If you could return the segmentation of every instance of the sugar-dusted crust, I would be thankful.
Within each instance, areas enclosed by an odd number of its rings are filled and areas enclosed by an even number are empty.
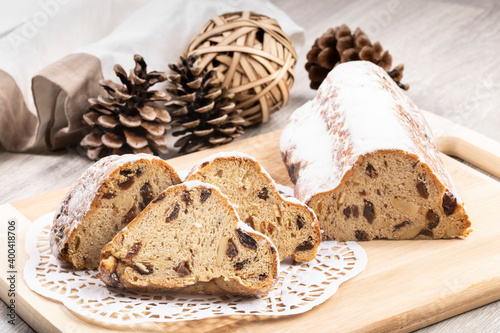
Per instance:
[[[239,220],[237,212],[226,196],[222,194],[217,187],[197,181],[188,181],[165,190],[126,227],[121,231],[103,248],[99,268],[103,282],[110,286],[144,290],[174,290],[184,292],[201,292],[211,294],[264,294],[272,289],[278,278],[279,264],[276,248],[268,237],[251,229]]]
[[[330,73],[318,91],[317,96],[293,113],[283,130],[280,141],[280,148],[283,161],[295,186],[295,196],[312,207],[320,202],[329,207],[333,205],[329,198],[343,192],[342,187],[351,182],[357,183],[366,181],[359,178],[352,178],[357,168],[366,167],[371,160],[385,163],[384,158],[394,161],[401,158],[400,163],[414,163],[428,184],[436,189],[436,198],[431,197],[427,199],[435,199],[440,195],[440,202],[433,203],[433,212],[443,216],[442,200],[452,201],[456,208],[453,212],[461,229],[455,236],[467,236],[470,222],[450,177],[442,162],[430,129],[418,107],[412,102],[381,68],[369,62],[357,61],[339,65]],[[331,219],[336,213],[321,214],[315,209],[322,226],[339,222],[325,220],[327,214]],[[388,182],[387,187],[410,176],[393,171],[394,183]],[[379,211],[382,215],[385,209],[379,207]],[[404,188],[411,186],[405,182]]]
[[[306,205],[292,197],[287,197],[279,192],[274,181],[257,160],[250,156],[240,152],[233,151],[214,154],[200,161],[187,176],[186,180],[198,180],[218,186],[235,206],[241,218],[253,228],[269,237],[277,247],[280,259],[292,255],[295,261],[302,262],[309,261],[315,258],[318,247],[321,242],[321,236],[317,219],[315,213]]]
[[[156,172],[162,173],[157,176],[165,180],[170,185],[180,183],[180,179],[175,170],[162,159],[146,154],[138,154],[134,155],[129,154],[125,155],[111,155],[100,160],[87,169],[70,189],[57,209],[49,238],[52,253],[60,260],[70,262],[77,268],[81,269],[86,268],[95,268],[98,266],[92,264],[88,265],[76,262],[70,259],[70,255],[68,252],[68,246],[74,238],[77,230],[81,229],[82,223],[90,213],[99,209],[101,201],[111,186],[112,181],[117,179],[121,170],[140,164],[145,168],[154,167]],[[105,223],[105,221],[97,221],[95,222]]]

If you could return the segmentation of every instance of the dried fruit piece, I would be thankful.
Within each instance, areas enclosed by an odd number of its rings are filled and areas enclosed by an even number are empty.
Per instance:
[[[419,235],[427,236],[429,237],[433,237],[433,232],[431,230],[427,229],[424,229],[420,231]]]
[[[305,220],[302,216],[298,215],[296,221],[297,226],[299,230],[301,230],[305,224]]]
[[[369,223],[373,223],[373,222],[375,215],[373,203],[365,199],[364,198],[364,202],[363,215],[365,218]]]
[[[359,209],[357,205],[354,205],[350,208],[352,208],[352,213],[354,218],[358,218],[359,216]]]
[[[238,251],[232,240],[233,239],[230,239],[227,244],[226,253],[227,256],[231,258],[233,258],[237,256],[238,255]]]
[[[309,239],[303,242],[296,247],[295,251],[304,251],[309,250],[315,247],[314,246],[313,240],[311,236],[309,236]]]
[[[426,185],[424,181],[420,176],[416,185],[417,191],[421,197],[425,198],[426,200],[429,196],[429,193]]]
[[[352,207],[348,206],[343,210],[343,214],[344,214],[346,218],[350,218],[351,212],[351,208]]]
[[[144,206],[147,206],[153,199],[153,193],[151,189],[150,184],[147,182],[143,184],[140,189],[140,194],[142,198]]]
[[[446,191],[443,197],[442,206],[445,213],[445,214],[449,216],[449,215],[453,214],[457,205],[457,200],[455,196],[450,192]]]
[[[394,229],[395,231],[406,226],[411,224],[411,222],[409,221],[403,221],[403,222],[394,226]]]
[[[295,184],[296,184],[300,170],[301,170],[301,164],[299,163],[290,163],[287,167],[287,169],[290,179],[294,185]],[[285,153],[284,157],[283,155],[284,160],[288,160]]]
[[[262,281],[266,279],[267,279],[268,275],[269,274],[264,273],[260,273],[262,274],[259,274],[259,280]]]
[[[179,213],[180,208],[178,203],[176,202],[172,211],[168,217],[166,218],[166,222],[170,222],[177,218]]]
[[[180,277],[184,277],[192,273],[189,267],[189,263],[187,262],[181,262],[175,269],[175,270],[178,274]]]
[[[122,182],[118,183],[118,187],[119,186],[121,190],[126,190],[130,188],[133,184],[135,181],[134,177],[132,176]]]
[[[245,220],[245,224],[246,224],[252,228],[253,229],[255,229],[254,225],[254,221],[252,216],[250,216]]]
[[[269,197],[268,193],[268,189],[265,187],[260,191],[259,191],[257,195],[260,199],[267,200]]]
[[[235,269],[235,270],[239,270],[243,269],[245,265],[247,265],[250,261],[250,259],[246,259],[240,262],[235,263],[233,266]]]
[[[426,214],[426,218],[428,222],[429,221],[427,225],[429,229],[433,229],[436,228],[439,223],[440,219],[440,217],[431,210],[428,210]]]
[[[142,243],[140,242],[138,242],[134,244],[128,251],[125,258],[123,259],[127,260],[130,259],[135,256],[137,255],[140,250],[142,246]]]
[[[212,192],[212,190],[210,189],[203,188],[201,192],[200,198],[200,202],[203,203],[209,198]]]
[[[116,197],[116,193],[112,192],[107,192],[103,194],[102,197],[104,199],[110,199]]]
[[[185,190],[181,196],[182,201],[184,202],[186,206],[188,206],[192,204],[193,202],[192,198],[191,200],[190,192]]]
[[[110,278],[111,276],[111,281],[112,285],[116,287],[120,285],[120,278],[116,271],[115,271],[111,274]]]
[[[249,235],[240,229],[237,229],[237,235],[239,240],[242,245],[252,250],[257,250],[257,242]]]
[[[357,240],[362,241],[368,241],[369,239],[369,237],[366,231],[362,230],[356,230],[355,232],[355,236]]]
[[[121,221],[122,225],[126,225],[129,223],[137,216],[135,207],[132,207],[123,217]]]
[[[119,171],[120,175],[127,177],[131,175],[134,172],[131,170],[127,169],[123,169]]]
[[[375,168],[369,163],[368,162],[366,169],[365,168],[365,172],[370,178],[374,178],[378,177],[378,174]]]

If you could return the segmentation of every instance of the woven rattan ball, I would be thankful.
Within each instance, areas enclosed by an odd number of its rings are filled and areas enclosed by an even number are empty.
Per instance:
[[[217,67],[223,81],[223,86],[227,88],[229,93],[235,95],[234,100],[237,109],[241,109],[247,125],[268,121],[271,114],[277,111],[288,103],[290,90],[294,82],[294,67],[296,63],[297,57],[292,41],[282,30],[276,20],[251,12],[235,12],[215,17],[208,22],[204,28],[194,39],[189,46],[187,53],[197,52],[201,57],[199,66],[204,70],[210,70]]]

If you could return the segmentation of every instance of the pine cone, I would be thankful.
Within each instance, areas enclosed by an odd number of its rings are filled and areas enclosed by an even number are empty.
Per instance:
[[[173,136],[181,136],[175,143],[174,147],[180,147],[179,154],[188,153],[217,146],[231,142],[244,133],[242,125],[245,121],[240,115],[242,110],[234,110],[235,103],[231,102],[235,94],[227,94],[226,89],[222,88],[222,81],[218,74],[217,68],[204,72],[198,65],[200,57],[196,54],[191,54],[187,58],[181,57],[181,62],[177,64],[169,64],[170,69],[174,72],[167,78],[171,85],[167,90],[173,96],[173,100],[165,104],[172,118],[172,127],[183,127],[179,131],[173,132]]]
[[[90,133],[83,138],[80,145],[87,150],[87,155],[90,159],[95,160],[111,154],[140,153],[157,154],[167,152],[167,140],[166,131],[170,128],[169,123],[171,119],[169,113],[154,102],[171,100],[166,93],[161,91],[149,90],[156,83],[164,81],[168,78],[164,72],[154,71],[147,73],[147,66],[143,58],[139,55],[134,55],[135,67],[128,76],[123,68],[119,65],[114,65],[114,70],[122,84],[116,83],[110,80],[102,80],[98,83],[105,89],[108,95],[89,99],[90,111],[83,115],[83,122],[91,126]]]
[[[392,57],[387,50],[384,51],[380,43],[376,42],[372,45],[366,34],[358,27],[352,35],[350,28],[344,25],[332,29],[331,28],[316,40],[312,48],[307,55],[307,61],[305,68],[309,73],[309,77],[311,81],[310,88],[317,89],[329,73],[337,64],[357,60],[365,60],[376,64],[386,70],[391,78],[397,83],[399,87],[405,90],[409,90],[409,85],[400,83],[403,75],[404,66],[401,64],[391,70],[392,61]]]

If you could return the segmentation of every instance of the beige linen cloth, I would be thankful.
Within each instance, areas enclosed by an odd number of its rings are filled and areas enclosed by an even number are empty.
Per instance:
[[[250,10],[277,19],[283,29],[293,40],[296,47],[302,46],[304,39],[303,29],[296,24],[283,12],[267,0],[221,0],[217,1],[195,0],[48,0],[34,1],[30,0],[35,7],[30,7],[31,16],[8,31],[0,31],[0,143],[7,151],[24,151],[32,147],[44,136],[47,146],[53,150],[76,144],[83,138],[81,116],[89,107],[87,99],[105,93],[98,83],[103,78],[118,81],[112,69],[115,64],[120,64],[127,70],[134,67],[133,55],[137,53],[144,57],[150,70],[168,71],[168,63],[178,61],[178,57],[183,54],[189,43],[211,17],[229,12]]]

